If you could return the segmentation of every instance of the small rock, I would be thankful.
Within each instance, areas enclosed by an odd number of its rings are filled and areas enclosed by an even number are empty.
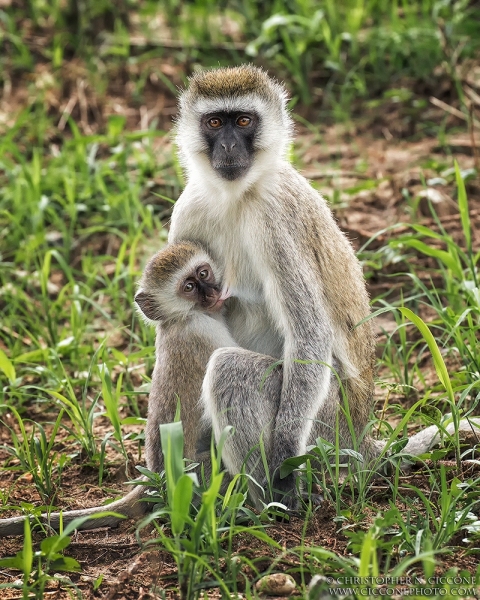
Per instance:
[[[276,574],[266,575],[257,582],[255,586],[256,590],[261,593],[273,596],[288,596],[295,590],[296,586],[295,581],[291,575],[278,573]]]
[[[458,207],[454,201],[449,198],[446,194],[437,189],[432,187],[430,187],[421,190],[418,194],[419,199],[419,205],[418,205],[420,213],[425,216],[431,216],[431,212],[429,202],[432,204],[437,215],[441,217],[459,213],[458,212]]]

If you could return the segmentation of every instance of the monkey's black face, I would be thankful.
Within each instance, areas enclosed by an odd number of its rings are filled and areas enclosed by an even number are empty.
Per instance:
[[[259,119],[255,113],[235,112],[219,112],[205,115],[201,122],[202,131],[208,145],[208,155],[213,168],[224,179],[233,181],[245,174],[252,164],[254,156],[254,139],[258,129]]]
[[[180,290],[180,295],[189,300],[195,302],[200,310],[215,311],[219,310],[223,304],[223,300],[221,300],[221,289],[217,284],[211,268],[208,264],[198,266],[192,274],[183,281]]]

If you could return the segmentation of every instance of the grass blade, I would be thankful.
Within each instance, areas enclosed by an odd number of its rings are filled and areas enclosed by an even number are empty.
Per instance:
[[[16,378],[16,372],[14,366],[10,360],[4,352],[0,348],[0,369],[5,375],[12,384]]]
[[[470,255],[472,250],[471,233],[471,227],[465,183],[462,177],[457,160],[455,162],[455,170],[456,182],[458,190],[458,203],[462,227],[468,252]]]
[[[432,355],[436,372],[450,399],[454,404],[454,396],[448,371],[436,341],[430,330],[424,321],[409,309],[404,307],[399,308],[399,309],[403,315],[415,324],[420,331],[428,346]]]

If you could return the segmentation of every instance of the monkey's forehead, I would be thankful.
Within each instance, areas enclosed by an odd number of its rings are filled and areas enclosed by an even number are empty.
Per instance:
[[[287,94],[283,86],[271,78],[261,69],[248,65],[236,67],[223,68],[200,72],[191,77],[189,87],[182,100],[191,102],[201,98],[213,100],[220,99],[238,99],[242,97],[254,95],[268,101],[278,100],[283,101]]]
[[[145,277],[152,277],[156,279],[165,279],[186,269],[191,269],[194,263],[210,262],[210,258],[203,247],[199,244],[186,241],[180,242],[168,245],[153,256],[146,265],[144,273]]]

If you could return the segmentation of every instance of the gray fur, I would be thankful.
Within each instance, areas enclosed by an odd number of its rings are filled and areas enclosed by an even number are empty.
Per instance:
[[[205,419],[212,427],[216,440],[227,425],[234,425],[234,433],[226,440],[221,458],[231,476],[240,472],[245,461],[246,471],[260,485],[249,484],[250,496],[258,510],[269,500],[262,485],[266,478],[265,471],[259,448],[260,440],[263,445],[267,458],[272,456],[275,435],[286,437],[290,435],[292,423],[285,424],[283,430],[279,430],[277,419],[283,383],[283,369],[279,361],[270,356],[256,353],[240,348],[222,348],[214,352],[209,362],[203,386],[202,401],[205,408]],[[318,437],[331,438],[332,432],[326,430],[325,424],[314,419],[307,443],[313,445]],[[339,387],[334,366],[330,372],[329,395],[338,395]],[[337,403],[336,397],[329,397],[327,404],[332,407]],[[305,418],[301,417],[300,427],[305,425]]]
[[[146,503],[140,501],[144,493],[144,486],[138,486],[122,498],[108,505],[76,510],[66,511],[61,513],[63,526],[65,526],[77,518],[89,516],[105,512],[115,512],[130,518],[140,518],[144,513],[146,509]],[[23,535],[26,517],[14,517],[0,520],[0,537]],[[117,526],[123,519],[118,517],[109,516],[105,516],[87,521],[79,528],[83,530],[105,527]],[[47,526],[57,531],[60,527],[60,513],[45,514],[41,514],[40,520]],[[30,518],[31,523],[35,522],[34,518]]]

